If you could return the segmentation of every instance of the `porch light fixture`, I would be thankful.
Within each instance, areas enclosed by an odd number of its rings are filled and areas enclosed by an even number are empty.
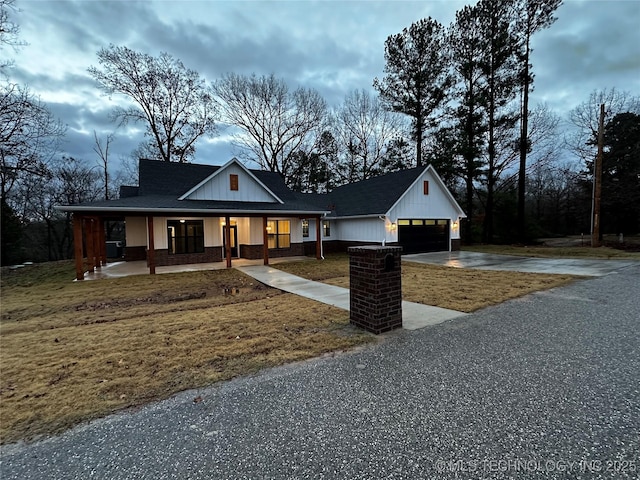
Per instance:
[[[185,223],[185,221],[186,220],[182,219],[181,218],[180,223]]]
[[[397,225],[396,222],[392,222],[390,225],[390,229],[391,231],[395,231],[397,229]]]

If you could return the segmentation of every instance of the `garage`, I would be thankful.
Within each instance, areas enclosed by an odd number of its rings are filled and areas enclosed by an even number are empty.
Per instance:
[[[403,248],[403,253],[418,253],[440,251],[449,251],[449,220],[445,219],[399,219],[397,224],[398,226],[398,239],[399,243]]]

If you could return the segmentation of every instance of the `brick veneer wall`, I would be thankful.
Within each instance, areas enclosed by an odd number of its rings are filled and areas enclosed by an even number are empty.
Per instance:
[[[378,246],[349,247],[348,252],[350,260],[350,323],[376,334],[402,327],[401,261],[402,247]]]
[[[167,249],[159,249],[155,250],[155,256],[156,266],[179,265],[197,263],[222,262],[223,257],[222,247],[205,247],[205,251],[202,253],[176,254],[169,255]]]
[[[125,261],[137,261],[146,260],[146,246],[132,246],[130,247],[125,247],[124,252],[124,257]]]
[[[269,249],[269,258],[275,258],[293,256],[301,256],[305,255],[305,249],[303,243],[291,243],[290,248],[280,249]],[[240,257],[248,259],[263,259],[263,245],[252,245],[240,244]],[[315,246],[314,248],[314,255],[315,253]]]

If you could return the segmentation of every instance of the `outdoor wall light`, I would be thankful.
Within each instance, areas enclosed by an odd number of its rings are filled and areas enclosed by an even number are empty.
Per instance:
[[[180,223],[185,223],[185,221],[186,220],[182,219],[181,218]]]
[[[397,229],[397,224],[394,222],[392,222],[390,226],[390,228],[393,232],[394,231]]]

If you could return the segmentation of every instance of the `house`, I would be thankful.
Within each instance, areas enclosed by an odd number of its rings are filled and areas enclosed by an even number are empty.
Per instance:
[[[108,220],[124,220],[126,234],[125,261],[146,260],[151,273],[155,273],[155,266],[224,261],[231,268],[233,258],[262,259],[266,265],[272,257],[313,255],[320,260],[324,250],[340,250],[355,244],[400,244],[409,252],[459,249],[459,221],[466,216],[431,166],[406,170],[339,187],[328,194],[303,194],[291,191],[277,173],[250,169],[234,158],[222,166],[172,163],[149,160],[140,160],[139,186],[123,187],[119,199],[58,207],[61,211],[73,212],[76,271],[78,280],[84,277],[83,245],[84,241],[89,271],[107,262],[103,223]]]

